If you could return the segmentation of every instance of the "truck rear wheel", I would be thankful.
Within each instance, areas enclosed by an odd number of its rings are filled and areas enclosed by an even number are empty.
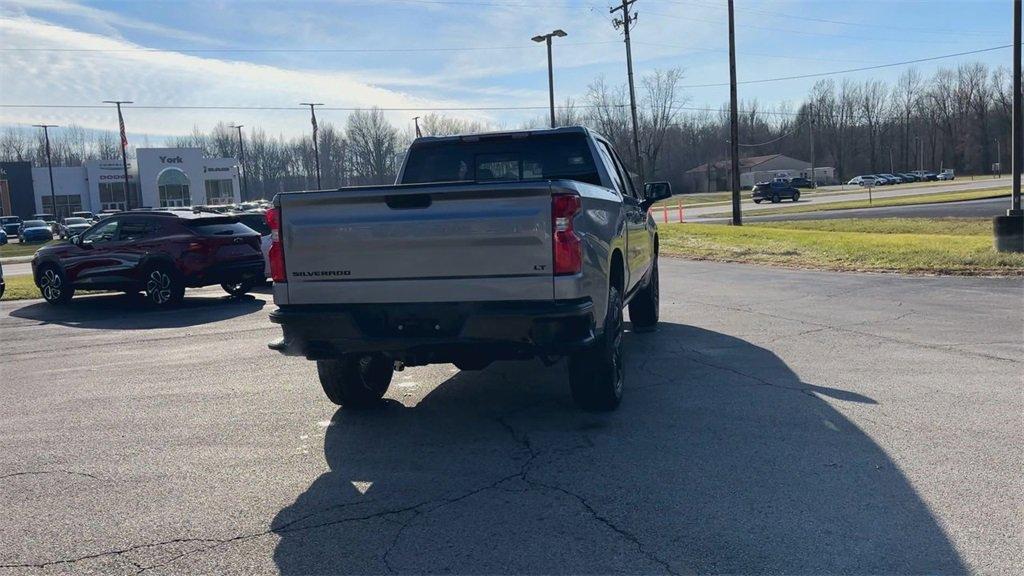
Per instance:
[[[370,354],[366,355],[350,355],[338,360],[323,360],[317,361],[319,380],[326,395],[335,404],[355,409],[368,408],[378,405],[387,391],[393,376],[394,366],[392,362],[381,354]]]
[[[633,328],[639,331],[646,331],[653,330],[659,321],[659,283],[658,260],[655,256],[646,286],[636,294],[629,304],[629,313]]]
[[[621,401],[624,377],[623,354],[623,313],[622,298],[618,288],[612,286],[610,290],[603,334],[594,345],[587,349],[572,355],[569,359],[569,377],[572,396],[577,405],[586,410],[595,411],[610,411],[615,409]]]

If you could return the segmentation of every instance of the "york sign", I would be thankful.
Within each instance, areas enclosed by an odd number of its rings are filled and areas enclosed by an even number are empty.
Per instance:
[[[183,164],[183,158],[180,156],[175,156],[171,157],[167,156],[159,156],[160,161],[165,164]]]

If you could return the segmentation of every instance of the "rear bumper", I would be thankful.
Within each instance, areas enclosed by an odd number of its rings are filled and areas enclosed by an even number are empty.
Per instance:
[[[271,321],[281,325],[284,337],[268,346],[286,355],[303,356],[312,360],[336,358],[346,353],[383,352],[408,364],[448,362],[469,356],[508,357],[567,354],[588,346],[596,340],[592,304],[588,298],[568,301],[482,302],[417,304],[303,305],[283,306],[270,314]]]
[[[195,287],[227,283],[231,284],[246,281],[255,281],[264,280],[264,263],[262,257],[236,262],[230,262],[218,263],[193,273],[186,275],[186,284],[191,287]]]

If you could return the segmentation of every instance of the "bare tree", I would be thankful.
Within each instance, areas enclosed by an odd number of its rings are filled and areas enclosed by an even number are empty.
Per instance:
[[[395,161],[398,151],[399,138],[397,129],[388,123],[380,109],[376,107],[369,110],[358,110],[349,115],[346,129],[351,155],[352,174],[360,184],[383,184],[393,180],[395,173]]]

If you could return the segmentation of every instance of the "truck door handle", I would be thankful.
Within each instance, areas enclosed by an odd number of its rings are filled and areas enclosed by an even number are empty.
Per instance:
[[[409,194],[407,195],[398,195],[386,196],[385,200],[389,208],[396,209],[420,209],[429,207],[432,203],[432,197],[428,194]]]

